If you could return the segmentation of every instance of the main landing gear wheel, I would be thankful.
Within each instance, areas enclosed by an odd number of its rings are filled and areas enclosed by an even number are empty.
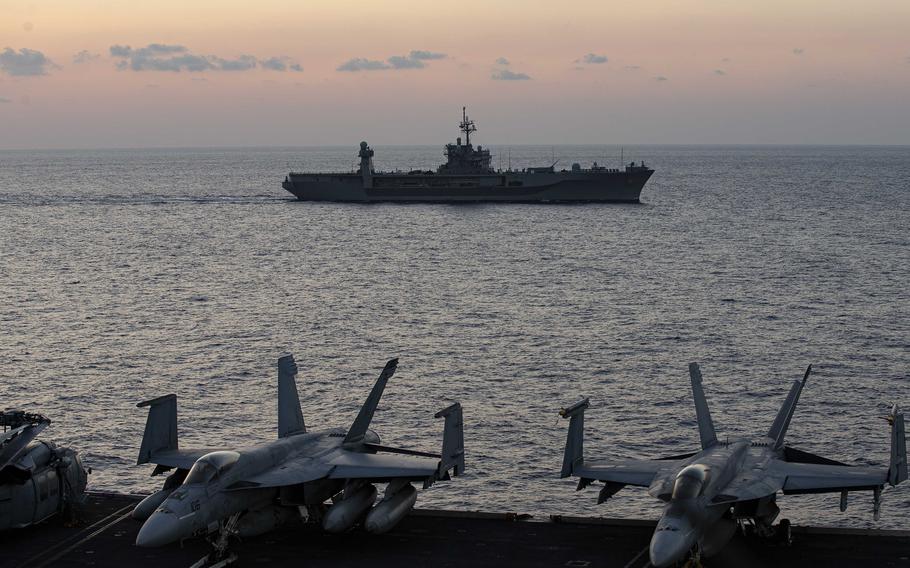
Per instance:
[[[776,529],[776,537],[781,544],[789,546],[792,542],[792,536],[791,523],[789,519],[782,519]]]

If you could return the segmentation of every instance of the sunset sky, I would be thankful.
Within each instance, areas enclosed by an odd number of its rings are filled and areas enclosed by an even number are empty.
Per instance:
[[[478,141],[489,144],[652,143],[910,144],[910,0],[684,0],[651,2],[499,0],[424,1],[264,0],[249,2],[198,0],[0,0],[0,149],[174,146],[356,145],[363,138],[375,144],[441,144],[456,135],[461,106],[466,105],[479,126]]]

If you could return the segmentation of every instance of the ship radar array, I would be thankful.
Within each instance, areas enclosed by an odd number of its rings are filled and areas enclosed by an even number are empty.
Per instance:
[[[465,135],[465,144],[470,146],[470,134],[477,131],[474,121],[469,119],[466,114],[466,107],[463,107],[463,119],[459,126],[461,130]]]

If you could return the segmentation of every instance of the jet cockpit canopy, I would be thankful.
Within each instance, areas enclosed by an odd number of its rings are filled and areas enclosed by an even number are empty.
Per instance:
[[[183,484],[192,484],[207,483],[211,481],[216,477],[221,475],[233,466],[240,458],[240,453],[233,451],[216,451],[205,455],[199,458],[190,470]]]
[[[674,483],[671,499],[676,500],[692,499],[700,495],[708,479],[709,473],[709,468],[701,464],[693,464],[682,469],[678,474]]]

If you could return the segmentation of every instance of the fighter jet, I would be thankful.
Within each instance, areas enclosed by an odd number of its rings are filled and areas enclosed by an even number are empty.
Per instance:
[[[562,410],[560,415],[570,420],[560,477],[580,477],[577,489],[581,490],[596,480],[604,483],[597,501],[602,503],[627,485],[648,487],[648,493],[667,504],[650,541],[650,562],[658,568],[679,562],[691,552],[697,564],[701,555],[710,556],[720,551],[740,526],[761,536],[778,536],[789,541],[789,520],[783,519],[776,529],[772,524],[780,511],[775,501],[779,490],[785,495],[833,492],[840,492],[840,510],[846,510],[848,491],[873,491],[874,517],[879,518],[881,491],[886,483],[894,486],[907,479],[908,471],[903,412],[894,404],[888,419],[891,424],[891,452],[889,468],[854,466],[786,446],[784,439],[801,393],[811,372],[811,364],[802,379],[794,382],[767,435],[757,440],[740,439],[721,442],[716,435],[702,386],[702,378],[698,365],[692,362],[689,368],[702,451],[652,460],[621,459],[615,460],[586,460],[583,454],[583,419],[590,400],[586,398]]]
[[[152,476],[175,469],[159,491],[147,497],[132,511],[135,518],[145,521],[136,539],[137,546],[152,547],[164,545],[195,535],[218,535],[211,541],[216,549],[213,557],[228,558],[227,541],[229,536],[253,536],[272,530],[296,515],[305,513],[311,520],[320,520],[326,532],[343,532],[362,522],[367,531],[378,534],[389,530],[412,509],[418,494],[411,482],[421,482],[425,489],[437,481],[450,479],[450,469],[456,477],[464,471],[462,408],[457,402],[434,415],[445,420],[441,455],[381,445],[379,436],[369,427],[385,386],[396,370],[398,359],[388,361],[350,428],[336,428],[315,432],[307,431],[301,410],[295,379],[298,369],[292,355],[278,359],[278,439],[241,449],[185,449],[178,447],[176,395],[172,394],[139,403],[137,407],[150,407],[137,464],[156,463]],[[388,483],[383,498],[376,504],[377,491],[373,483]],[[335,503],[325,509],[324,502],[332,497]]]

